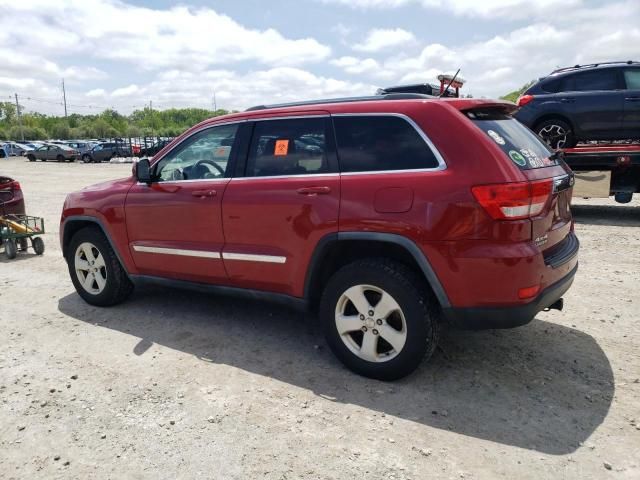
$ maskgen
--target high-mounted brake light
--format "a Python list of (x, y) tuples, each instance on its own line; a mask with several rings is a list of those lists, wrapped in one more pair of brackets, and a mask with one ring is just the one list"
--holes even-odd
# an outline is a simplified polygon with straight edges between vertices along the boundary
[(518, 107), (522, 107), (529, 103), (534, 99), (534, 95), (523, 95), (518, 98), (516, 103)]
[(530, 182), (521, 182), (474, 186), (471, 191), (476, 199), (493, 219), (500, 220), (513, 220), (529, 218), (540, 214), (544, 209), (553, 191), (553, 179), (548, 179)]

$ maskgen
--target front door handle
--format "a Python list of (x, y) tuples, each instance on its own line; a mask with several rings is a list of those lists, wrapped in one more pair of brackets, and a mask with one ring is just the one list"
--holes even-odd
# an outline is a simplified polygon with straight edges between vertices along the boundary
[(575, 102), (575, 98), (567, 97), (566, 97), (559, 99), (564, 103), (573, 103)]
[(215, 197), (218, 193), (214, 190), (195, 190), (191, 192), (193, 196), (202, 198), (209, 197)]
[(299, 188), (297, 191), (298, 194), (307, 195), (329, 194), (331, 192), (331, 188), (327, 186), (312, 186), (308, 187)]
[(640, 101), (640, 96), (634, 96), (630, 97), (626, 97), (625, 100), (628, 101), (633, 101), (635, 102)]

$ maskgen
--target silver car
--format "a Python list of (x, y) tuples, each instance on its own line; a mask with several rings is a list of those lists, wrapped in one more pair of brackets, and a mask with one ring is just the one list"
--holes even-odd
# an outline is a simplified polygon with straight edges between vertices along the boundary
[(6, 142), (4, 145), (6, 150), (10, 156), (24, 156), (33, 149), (24, 144), (15, 142)]

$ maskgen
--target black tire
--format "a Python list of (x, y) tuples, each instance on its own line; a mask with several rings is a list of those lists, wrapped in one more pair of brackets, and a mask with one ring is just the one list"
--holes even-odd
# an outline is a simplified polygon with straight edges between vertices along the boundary
[[(116, 254), (100, 229), (96, 227), (86, 227), (77, 232), (72, 238), (67, 251), (67, 262), (70, 276), (78, 294), (89, 304), (102, 307), (115, 305), (127, 299), (133, 291), (134, 286), (128, 277)], [(75, 253), (80, 245), (86, 242), (91, 243), (97, 249), (104, 259), (106, 274), (106, 284), (103, 290), (97, 294), (89, 293), (81, 284), (74, 267)]]
[[(320, 319), (323, 324), (326, 340), (333, 352), (343, 364), (356, 373), (371, 378), (388, 381), (399, 379), (407, 375), (416, 369), (424, 358), (429, 358), (435, 350), (439, 335), (439, 310), (425, 281), (404, 265), (381, 258), (371, 258), (352, 263), (338, 270), (328, 281), (320, 302)], [(352, 351), (344, 342), (336, 325), (336, 310), (339, 306), (340, 299), (347, 289), (357, 285), (368, 285), (382, 290), (390, 295), (400, 307), (406, 323), (406, 340), (403, 347), (389, 360), (378, 362), (365, 360)], [(377, 338), (375, 348), (378, 355), (381, 344)], [(375, 327), (369, 327), (374, 334), (379, 335)], [(380, 331), (380, 339), (384, 337)], [(360, 332), (354, 331), (354, 336)]]
[(34, 162), (36, 161), (36, 157), (34, 155), (30, 154), (31, 155), (27, 155), (27, 157), (30, 162)]
[(56, 158), (57, 161), (60, 162), (64, 162), (65, 160), (64, 156), (59, 154)]
[(3, 242), (6, 256), (9, 260), (14, 259), (16, 258), (17, 254), (17, 245), (14, 239), (5, 239)]
[(43, 254), (45, 250), (45, 246), (44, 242), (41, 237), (34, 237), (32, 240), (32, 246), (34, 250), (37, 255), (41, 255)]
[(28, 249), (28, 242), (27, 238), (22, 238), (17, 242), (18, 248), (19, 246), (19, 251), (27, 251)]
[[(552, 149), (567, 148), (571, 148), (575, 146), (577, 142), (571, 126), (565, 120), (558, 118), (551, 118), (537, 124), (534, 128), (534, 132), (540, 136)], [(564, 132), (565, 136), (558, 136)]]
[(82, 157), (82, 161), (85, 163), (91, 163), (92, 161), (92, 159), (90, 155), (86, 154), (85, 153)]

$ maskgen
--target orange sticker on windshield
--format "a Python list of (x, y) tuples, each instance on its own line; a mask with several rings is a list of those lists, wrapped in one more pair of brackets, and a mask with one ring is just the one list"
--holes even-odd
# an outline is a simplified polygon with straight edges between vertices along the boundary
[(283, 156), (287, 155), (288, 152), (289, 140), (284, 139), (286, 140), (277, 140), (275, 145), (274, 154), (276, 156)]

